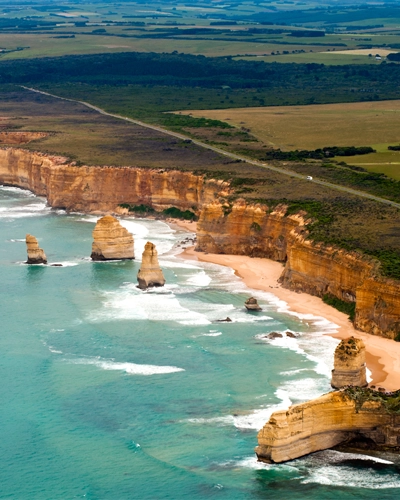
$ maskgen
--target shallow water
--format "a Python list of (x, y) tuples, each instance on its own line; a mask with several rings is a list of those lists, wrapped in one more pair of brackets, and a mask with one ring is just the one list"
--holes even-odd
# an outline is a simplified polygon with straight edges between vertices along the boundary
[[(393, 463), (328, 450), (284, 465), (258, 464), (253, 451), (257, 433), (273, 411), (329, 391), (329, 377), (336, 340), (324, 335), (336, 327), (322, 318), (290, 314), (285, 304), (269, 293), (248, 290), (229, 268), (178, 259), (176, 245), (187, 233), (176, 232), (160, 221), (124, 219), (123, 224), (135, 235), (136, 262), (90, 263), (91, 235), (96, 218), (46, 209), (45, 201), (17, 188), (0, 188), (0, 253), (2, 334), (0, 338), (0, 373), (2, 382), (0, 498), (31, 499), (85, 498), (94, 499), (200, 499), (207, 498), (250, 499), (269, 498), (290, 499), (376, 498), (378, 488), (380, 499), (397, 498), (400, 493), (400, 475)], [(136, 288), (136, 277), (144, 244), (149, 239), (157, 245), (167, 284), (164, 288), (144, 292)], [(27, 232), (35, 235), (51, 263), (63, 263), (63, 267), (23, 265), (26, 255), (24, 239)], [(246, 313), (242, 303), (250, 295), (256, 296), (264, 311), (258, 314)], [(286, 338), (267, 341), (263, 335), (289, 329), (300, 334), (297, 339)], [(233, 323), (215, 323), (229, 315)]]

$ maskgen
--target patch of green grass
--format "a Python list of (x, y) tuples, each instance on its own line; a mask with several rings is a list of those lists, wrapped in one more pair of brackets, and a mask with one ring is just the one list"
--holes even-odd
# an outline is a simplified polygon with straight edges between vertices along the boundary
[(183, 211), (176, 207), (170, 207), (168, 208), (163, 210), (163, 214), (169, 217), (180, 219), (189, 220), (194, 221), (192, 220), (197, 220), (197, 217), (195, 213), (188, 210), (184, 211)]
[(145, 204), (138, 205), (122, 204), (118, 205), (123, 208), (125, 208), (129, 210), (129, 212), (132, 212), (140, 214), (146, 214), (155, 213), (155, 209), (150, 206), (144, 205)]

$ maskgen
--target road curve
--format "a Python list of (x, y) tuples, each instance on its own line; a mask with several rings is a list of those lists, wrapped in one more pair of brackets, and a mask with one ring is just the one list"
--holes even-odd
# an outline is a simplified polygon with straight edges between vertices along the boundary
[(126, 121), (182, 140), (189, 140), (193, 143), (201, 147), (218, 153), (236, 160), (240, 160), (252, 165), (300, 179), (343, 192), (358, 196), (392, 206), (400, 209), (400, 204), (390, 200), (361, 191), (329, 182), (314, 178), (309, 180), (307, 175), (300, 174), (290, 170), (274, 166), (233, 153), (224, 150), (176, 132), (171, 131), (167, 129), (127, 117), (107, 112), (104, 110), (87, 102), (63, 97), (33, 88), (20, 86), (26, 90), (38, 93), (62, 100), (81, 104), (101, 114)]

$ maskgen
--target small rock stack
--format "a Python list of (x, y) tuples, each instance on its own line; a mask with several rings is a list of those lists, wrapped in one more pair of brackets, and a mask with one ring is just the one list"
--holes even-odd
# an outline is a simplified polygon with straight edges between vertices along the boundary
[(43, 249), (39, 248), (38, 241), (33, 235), (27, 234), (26, 237), (26, 242), (28, 258), (26, 264), (47, 264), (47, 258)]
[(262, 310), (260, 306), (258, 304), (257, 299), (253, 298), (255, 297), (251, 297), (245, 301), (245, 306), (247, 310), (257, 311), (261, 311)]
[(155, 246), (152, 242), (147, 242), (144, 251), (142, 255), (142, 264), (137, 277), (139, 284), (139, 288), (144, 289), (149, 287), (162, 286), (165, 284), (165, 279), (162, 271), (159, 265), (157, 251)]
[(93, 239), (91, 259), (95, 261), (115, 260), (134, 259), (134, 240), (132, 235), (128, 230), (123, 227), (117, 219), (109, 215), (107, 215), (99, 219), (93, 231)]
[(331, 386), (334, 388), (339, 389), (349, 385), (363, 387), (367, 386), (365, 356), (365, 346), (362, 340), (351, 337), (341, 341), (337, 347), (334, 354), (334, 370), (332, 370), (332, 375)]

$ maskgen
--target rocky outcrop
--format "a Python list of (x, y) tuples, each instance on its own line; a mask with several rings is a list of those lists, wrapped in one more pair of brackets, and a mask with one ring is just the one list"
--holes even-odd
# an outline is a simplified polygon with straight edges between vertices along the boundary
[(188, 172), (158, 169), (143, 169), (131, 167), (105, 167), (77, 166), (63, 157), (46, 155), (21, 149), (7, 148), (0, 148), (0, 183), (12, 185), (31, 190), (38, 195), (46, 197), (51, 207), (75, 211), (104, 213), (118, 212), (120, 204), (134, 205), (148, 205), (159, 211), (174, 206), (182, 210), (196, 211), (205, 202), (211, 202), (216, 196), (229, 194), (229, 184), (219, 180), (208, 180), (201, 176)]
[(109, 215), (99, 219), (93, 231), (93, 238), (91, 259), (95, 261), (113, 260), (134, 259), (134, 242), (132, 234), (127, 229), (123, 227), (117, 219)]
[(261, 311), (262, 309), (259, 305), (257, 301), (258, 300), (253, 297), (251, 297), (245, 301), (245, 306), (247, 310), (254, 311)]
[(142, 255), (142, 261), (140, 270), (139, 270), (137, 278), (139, 283), (139, 288), (144, 289), (149, 287), (162, 286), (165, 284), (165, 279), (162, 271), (159, 265), (158, 258), (158, 254), (155, 246), (152, 242), (147, 242), (144, 251)]
[(334, 368), (332, 371), (332, 378), (331, 383), (332, 387), (337, 389), (345, 387), (349, 385), (363, 387), (367, 386), (366, 373), (365, 350), (364, 341), (351, 337), (341, 341), (336, 348), (334, 355)]
[(367, 389), (354, 388), (330, 393), (308, 402), (292, 406), (288, 410), (284, 410), (273, 413), (269, 421), (258, 434), (258, 445), (255, 451), (260, 461), (280, 463), (297, 458), (316, 451), (327, 449), (352, 440), (359, 444), (368, 443), (370, 448), (398, 448), (400, 444), (400, 415), (396, 413), (397, 407), (393, 413), (390, 409), (391, 398), (396, 398), (399, 394), (389, 395), (385, 398), (380, 394)]
[(45, 138), (49, 135), (49, 133), (43, 132), (35, 132), (21, 131), (17, 132), (13, 131), (5, 131), (0, 133), (0, 143), (17, 145), (22, 144), (26, 144), (33, 141)]
[(37, 239), (33, 235), (27, 234), (26, 237), (27, 254), (28, 256), (26, 264), (47, 264), (47, 258), (43, 249), (40, 248)]

